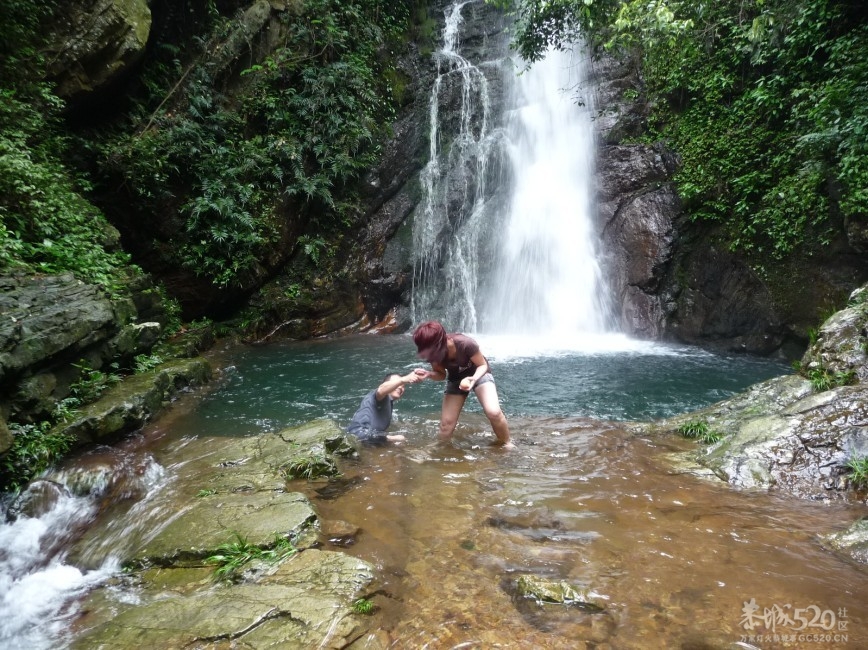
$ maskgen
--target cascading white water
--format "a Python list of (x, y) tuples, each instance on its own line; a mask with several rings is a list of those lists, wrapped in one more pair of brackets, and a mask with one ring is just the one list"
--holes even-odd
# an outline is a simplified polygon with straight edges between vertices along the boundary
[(594, 136), (592, 94), (587, 87), (586, 60), (579, 54), (554, 51), (522, 74), (515, 85), (515, 107), (508, 116), (509, 151), (514, 180), (510, 203), (491, 286), (493, 290), (483, 319), (486, 331), (565, 336), (581, 332), (602, 333), (610, 328), (605, 288), (599, 265), (593, 215)]
[[(165, 470), (149, 456), (139, 459), (119, 453), (121, 459), (111, 471), (104, 467), (79, 471), (55, 470), (49, 473), (50, 478), (34, 481), (19, 498), (24, 503), (28, 503), (27, 495), (32, 492), (37, 495), (33, 503), (41, 504), (30, 515), (20, 511), (11, 521), (0, 523), (0, 648), (26, 648), (30, 650), (51, 650), (65, 645), (63, 637), (76, 613), (76, 599), (121, 570), (111, 548), (120, 547), (124, 531), (95, 559), (87, 569), (68, 563), (68, 553), (96, 516), (113, 486), (122, 485), (123, 489), (116, 498), (125, 498), (134, 493), (150, 495), (164, 482)], [(40, 497), (41, 490), (47, 486), (53, 497)], [(7, 512), (0, 508), (0, 521), (6, 518)]]
[(13, 647), (37, 650), (59, 647), (59, 637), (68, 625), (68, 621), (75, 613), (69, 603), (75, 598), (106, 579), (119, 569), (118, 563), (112, 559), (96, 570), (84, 571), (65, 563), (63, 549), (65, 538), (92, 518), (96, 508), (91, 499), (66, 495), (61, 497), (51, 509), (38, 518), (22, 516), (14, 522), (0, 526), (0, 647)]
[[(425, 320), (435, 314), (458, 327), (471, 331), (476, 329), (479, 282), (487, 261), (480, 253), (480, 245), (489, 235), (491, 206), (487, 200), (487, 178), (503, 133), (498, 129), (491, 129), (489, 123), (490, 104), (488, 79), (479, 67), (472, 64), (458, 52), (462, 10), (473, 1), (456, 3), (447, 9), (442, 48), (436, 54), (438, 72), (431, 90), (429, 108), (429, 160), (420, 177), (424, 197), (414, 218), (414, 272), (411, 308), (414, 321)], [(442, 128), (441, 122), (454, 122), (449, 129)]]
[[(605, 288), (599, 265), (593, 217), (592, 185), (594, 160), (593, 108), (582, 59), (557, 51), (516, 78), (516, 68), (505, 58), (475, 65), (458, 52), (462, 12), (472, 2), (460, 2), (447, 9), (442, 49), (437, 53), (438, 73), (432, 88), (429, 114), (430, 158), (421, 176), (423, 199), (414, 216), (414, 282), (411, 309), (414, 322), (436, 317), (456, 331), (567, 336), (579, 333), (601, 334), (610, 328)], [(504, 99), (493, 107), (489, 97), (489, 83), (483, 70), (501, 77)], [(455, 101), (455, 84), (460, 84), (460, 102)], [(576, 98), (577, 87), (585, 94), (581, 103)]]

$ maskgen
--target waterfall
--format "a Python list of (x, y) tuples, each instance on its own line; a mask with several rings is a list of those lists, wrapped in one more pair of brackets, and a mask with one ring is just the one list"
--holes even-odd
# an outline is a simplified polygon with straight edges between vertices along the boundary
[(492, 203), (489, 199), (488, 181), (491, 174), (497, 175), (502, 129), (492, 129), (489, 120), (491, 107), (488, 78), (480, 67), (472, 64), (458, 52), (462, 10), (472, 2), (460, 2), (447, 9), (442, 48), (436, 53), (437, 74), (431, 90), (429, 104), (429, 160), (420, 176), (423, 198), (414, 217), (414, 271), (411, 309), (413, 320), (417, 322), (435, 315), (458, 328), (473, 332), (477, 327), (480, 282), (488, 261), (481, 244), (490, 236)]
[[(442, 48), (437, 52), (438, 73), (431, 90), (429, 109), (430, 158), (421, 175), (423, 198), (414, 215), (414, 272), (411, 315), (414, 322), (438, 317), (453, 331), (526, 334), (604, 333), (610, 326), (605, 287), (600, 269), (593, 215), (592, 185), (594, 161), (593, 104), (583, 57), (555, 51), (519, 75), (509, 56), (475, 65), (459, 52), (462, 11), (473, 2), (461, 2), (447, 8)], [(503, 88), (501, 101), (491, 101), (491, 78)]]
[(509, 152), (514, 181), (493, 278), (491, 298), (487, 310), (486, 329), (499, 332), (567, 335), (579, 332), (600, 333), (607, 330), (609, 323), (606, 293), (599, 263), (593, 209), (592, 183), (594, 168), (593, 94), (587, 86), (586, 59), (575, 53), (552, 51), (541, 61), (522, 74), (515, 86), (515, 107), (508, 116)]

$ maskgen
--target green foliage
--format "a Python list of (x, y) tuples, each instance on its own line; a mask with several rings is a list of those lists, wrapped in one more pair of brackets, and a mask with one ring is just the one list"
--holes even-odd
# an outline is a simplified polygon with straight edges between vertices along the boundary
[(0, 267), (14, 268), (45, 273), (74, 272), (80, 279), (114, 289), (119, 285), (121, 272), (129, 264), (129, 256), (119, 251), (110, 252), (105, 248), (113, 246), (111, 231), (103, 215), (81, 195), (81, 188), (64, 166), (60, 159), (65, 143), (57, 133), (55, 118), (61, 104), (45, 84), (32, 84), (25, 88), (0, 88)]
[(863, 487), (868, 486), (868, 456), (852, 457), (847, 463), (846, 467), (849, 471), (848, 475), (852, 483), (857, 487)]
[(834, 388), (853, 384), (856, 379), (855, 371), (840, 371), (834, 373), (823, 367), (815, 367), (808, 371), (808, 379), (816, 392), (823, 392)]
[(101, 284), (114, 291), (122, 284), (121, 272), (130, 264), (128, 256), (116, 250), (115, 236), (102, 214), (83, 195), (89, 188), (87, 183), (74, 177), (61, 160), (67, 148), (59, 118), (63, 102), (54, 95), (49, 84), (42, 82), (44, 63), (39, 52), (42, 45), (41, 23), (49, 17), (56, 6), (55, 2), (35, 0), (7, 0), (0, 4), (0, 22), (3, 26), (3, 38), (0, 44), (0, 269), (18, 269), (27, 272), (58, 273), (71, 271), (84, 281)]
[(75, 441), (75, 437), (64, 433), (52, 432), (50, 422), (22, 425), (10, 422), (9, 428), (13, 436), (12, 446), (0, 459), (0, 491), (18, 491), (34, 477), (49, 467), (70, 450)]
[(709, 428), (707, 421), (691, 421), (680, 426), (677, 430), (680, 435), (687, 438), (698, 438), (708, 432)]
[(328, 456), (321, 454), (312, 454), (295, 458), (279, 468), (286, 479), (312, 479), (324, 476), (334, 476), (340, 474), (333, 459)]
[(723, 437), (721, 433), (711, 430), (708, 423), (702, 420), (688, 422), (680, 426), (677, 430), (679, 434), (686, 438), (695, 439), (706, 444), (712, 444), (720, 441)]
[(134, 357), (134, 373), (139, 374), (144, 373), (152, 370), (156, 367), (164, 362), (165, 360), (161, 355), (154, 353), (150, 354), (139, 354)]
[[(84, 359), (77, 364), (71, 364), (81, 372), (79, 380), (69, 386), (69, 394), (81, 404), (87, 404), (95, 401), (109, 388), (120, 382), (122, 378), (119, 374), (112, 372), (107, 373), (100, 370), (93, 369)], [(117, 369), (117, 364), (112, 364), (113, 369)]]
[(749, 3), (733, 0), (710, 3), (698, 0), (516, 0), (510, 4), (518, 19), (515, 42), (528, 61), (537, 59), (551, 46), (566, 48), (580, 39), (615, 53), (630, 54), (640, 60), (651, 130), (649, 140), (665, 139), (678, 153), (682, 163), (675, 179), (690, 217), (722, 224), (732, 247), (759, 256), (783, 257), (798, 249), (809, 250), (829, 244), (842, 220), (864, 221), (868, 208), (868, 100), (868, 24), (856, 3), (811, 0), (795, 3), (777, 0)]
[(718, 442), (724, 437), (721, 433), (717, 431), (713, 431), (709, 430), (699, 437), (700, 442), (707, 444), (713, 444)]
[(375, 610), (375, 606), (369, 599), (361, 598), (354, 601), (352, 608), (355, 613), (363, 615), (371, 615)]
[(5, 80), (4, 86), (12, 87), (33, 78), (29, 75), (35, 66), (40, 63), (39, 48), (41, 44), (40, 27), (41, 23), (51, 16), (57, 5), (55, 0), (3, 0), (0, 4), (0, 23), (3, 27), (3, 37), (0, 41), (0, 79)]
[(313, 237), (305, 235), (299, 238), (298, 242), (306, 256), (317, 266), (320, 261), (320, 257), (323, 251), (331, 258), (334, 254), (334, 249), (330, 248), (325, 240), (319, 237)]
[[(135, 205), (142, 213), (177, 212), (181, 226), (169, 250), (175, 261), (220, 286), (242, 284), (280, 234), (282, 216), (275, 211), (286, 204), (313, 216), (311, 226), (319, 230), (298, 240), (305, 254), (315, 265), (326, 250), (322, 231), (350, 224), (356, 212), (352, 196), (354, 183), (376, 159), (383, 126), (395, 115), (392, 100), (402, 92), (393, 85), (400, 80), (384, 50), (395, 48), (407, 27), (412, 2), (314, 0), (301, 4), (299, 12), (283, 12), (285, 41), (266, 58), (243, 71), (231, 103), (216, 90), (226, 80), (214, 79), (204, 66), (195, 65), (184, 69), (178, 58), (184, 54), (167, 48), (144, 75), (154, 96), (170, 85), (180, 88), (177, 96), (157, 104), (152, 97), (144, 97), (135, 133), (122, 135), (104, 147), (106, 175), (121, 180), (132, 192)], [(207, 46), (218, 46), (223, 23), (216, 21)]]
[(237, 532), (233, 532), (235, 540), (218, 546), (215, 554), (205, 559), (206, 564), (218, 565), (214, 572), (215, 579), (222, 580), (234, 580), (238, 578), (243, 567), (252, 561), (260, 561), (275, 563), (283, 560), (295, 553), (296, 549), (288, 539), (276, 533), (273, 544), (268, 548), (258, 546), (249, 542)]
[(69, 396), (57, 402), (49, 419), (35, 424), (10, 423), (9, 428), (13, 435), (12, 447), (0, 458), (0, 492), (18, 490), (25, 485), (34, 477), (62, 458), (73, 446), (76, 440), (75, 435), (53, 430), (56, 424), (68, 421), (75, 417), (79, 408), (97, 400), (103, 392), (121, 380), (121, 376), (113, 372), (108, 373), (93, 369), (83, 360), (76, 364), (71, 364), (80, 371), (80, 378), (69, 386)]
[(197, 492), (196, 497), (198, 498), (202, 498), (213, 495), (217, 493), (217, 489), (202, 489)]

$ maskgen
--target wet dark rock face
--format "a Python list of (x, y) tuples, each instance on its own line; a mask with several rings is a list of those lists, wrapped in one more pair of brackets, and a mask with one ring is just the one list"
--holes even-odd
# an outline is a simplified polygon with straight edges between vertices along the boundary
[(629, 64), (605, 59), (595, 63), (594, 75), (598, 88), (596, 127), (599, 139), (597, 178), (598, 214), (605, 268), (615, 308), (615, 319), (626, 334), (648, 339), (678, 341), (715, 349), (768, 355), (791, 343), (801, 347), (829, 304), (842, 305), (847, 295), (868, 278), (868, 263), (859, 255), (857, 243), (843, 232), (825, 254), (813, 258), (777, 261), (762, 259), (762, 277), (746, 258), (717, 243), (726, 239), (713, 226), (688, 220), (672, 180), (680, 162), (676, 153), (661, 143), (651, 146), (627, 142), (644, 134), (644, 105), (628, 98), (641, 93), (641, 77)]
[[(81, 282), (69, 274), (57, 276), (8, 275), (0, 277), (0, 312), (5, 316), (0, 322), (0, 393), (4, 394), (0, 407), (0, 421), (30, 422), (48, 418), (58, 402), (69, 394), (69, 386), (80, 379), (83, 364), (98, 370), (111, 362), (128, 365), (136, 355), (150, 352), (163, 330), (166, 314), (159, 297), (148, 280), (142, 278), (131, 283), (125, 296), (109, 296), (103, 288)], [(9, 448), (3, 445), (4, 436), (0, 435), (0, 453)]]

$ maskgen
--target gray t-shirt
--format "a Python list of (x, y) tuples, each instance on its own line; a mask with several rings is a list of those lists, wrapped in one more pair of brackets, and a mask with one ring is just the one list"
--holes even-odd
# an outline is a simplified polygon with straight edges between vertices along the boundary
[(365, 396), (347, 428), (348, 432), (357, 436), (360, 440), (384, 438), (385, 432), (390, 425), (392, 420), (393, 402), (391, 395), (386, 395), (380, 402), (376, 398), (376, 389)]

